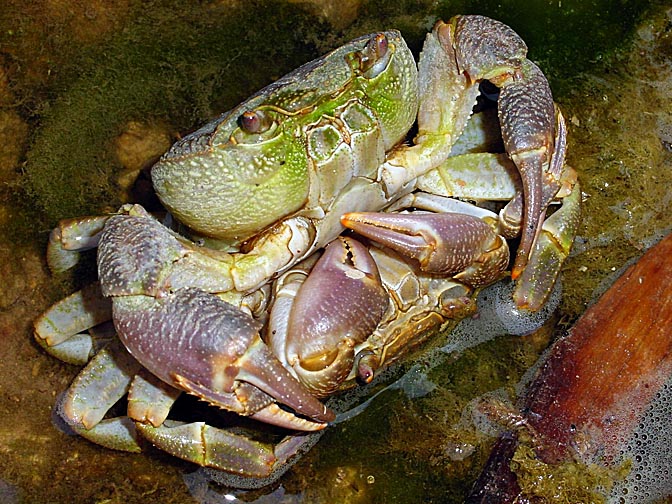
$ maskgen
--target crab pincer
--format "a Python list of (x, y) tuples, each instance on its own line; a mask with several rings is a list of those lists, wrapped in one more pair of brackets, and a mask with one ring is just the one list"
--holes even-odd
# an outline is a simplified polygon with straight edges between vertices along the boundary
[[(289, 428), (303, 430), (319, 430), (334, 418), (334, 414), (297, 382), (264, 345), (259, 336), (261, 325), (250, 316), (218, 298), (199, 289), (182, 289), (161, 299), (143, 296), (121, 297), (114, 299), (113, 310), (115, 324), (121, 340), (132, 355), (153, 374), (165, 382), (223, 408)], [(289, 413), (275, 406), (275, 400), (294, 409), (297, 414)], [(251, 385), (265, 394), (258, 394), (246, 385)]]
[[(389, 304), (388, 295), (382, 284), (376, 264), (365, 246), (352, 238), (340, 238), (330, 244), (298, 291), (288, 321), (284, 348), (274, 348), (275, 352), (281, 354), (300, 381), (316, 395), (321, 397), (334, 393), (352, 372), (356, 359), (357, 345), (363, 343), (374, 330), (382, 318)], [(276, 334), (274, 341), (280, 341)]]
[(478, 217), (451, 212), (445, 213), (415, 213), (403, 214), (364, 212), (352, 212), (342, 216), (341, 221), (343, 225), (418, 262), (419, 268), (424, 272), (454, 277), (472, 286), (479, 286), (492, 282), (505, 270), (509, 260), (509, 250), (506, 241), (494, 232), (490, 225)]
[[(561, 117), (557, 117), (550, 87), (542, 72), (535, 64), (526, 58), (527, 46), (517, 33), (503, 23), (481, 16), (456, 16), (447, 24), (443, 24), (438, 30), (444, 45), (454, 51), (458, 67), (473, 82), (488, 80), (499, 88), (498, 113), (505, 149), (520, 173), (523, 191), (524, 205), (512, 205), (513, 212), (504, 212), (503, 218), (510, 224), (521, 226), (521, 242), (516, 254), (511, 276), (515, 279), (519, 278), (529, 262), (541, 230), (548, 204), (555, 196), (561, 185), (558, 167), (562, 168), (564, 161), (564, 141), (557, 145), (556, 124), (562, 121)], [(527, 305), (526, 296), (518, 295), (517, 304)]]
[(446, 39), (454, 48), (459, 68), (463, 70), (472, 81), (488, 80), (499, 88), (498, 112), (504, 144), (509, 155), (516, 165), (521, 176), (525, 203), (522, 224), (521, 244), (517, 252), (512, 274), (514, 279), (519, 276), (526, 264), (542, 222), (547, 203), (543, 201), (543, 183), (556, 184), (553, 196), (559, 187), (556, 180), (545, 180), (544, 174), (551, 158), (555, 133), (555, 108), (549, 84), (540, 69), (526, 57), (527, 47), (524, 41), (509, 27), (497, 21), (479, 16), (456, 16), (442, 31)]

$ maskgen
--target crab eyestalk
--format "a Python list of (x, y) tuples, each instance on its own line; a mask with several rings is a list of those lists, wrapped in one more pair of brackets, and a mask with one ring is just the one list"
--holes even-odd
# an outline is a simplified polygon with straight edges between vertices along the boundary
[(341, 220), (343, 225), (412, 259), (417, 260), (420, 269), (425, 272), (454, 277), (472, 286), (480, 286), (496, 280), (506, 268), (509, 260), (509, 250), (506, 241), (496, 234), (486, 222), (476, 217), (457, 213), (422, 213), (404, 214), (353, 212), (344, 215)]
[(388, 305), (388, 296), (382, 284), (376, 264), (366, 248), (354, 239), (340, 238), (329, 245), (296, 295), (287, 328), (287, 338), (285, 353), (287, 361), (301, 382), (317, 396), (326, 396), (337, 390), (353, 370), (355, 363), (355, 347), (366, 339), (374, 330), (382, 318)]

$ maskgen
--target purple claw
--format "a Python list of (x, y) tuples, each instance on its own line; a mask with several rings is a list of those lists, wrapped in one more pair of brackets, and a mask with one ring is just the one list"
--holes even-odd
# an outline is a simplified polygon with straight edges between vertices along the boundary
[(521, 176), (525, 201), (521, 239), (512, 274), (513, 279), (518, 277), (526, 265), (534, 243), (542, 224), (547, 204), (544, 200), (544, 172), (553, 152), (555, 129), (555, 113), (553, 100), (549, 84), (540, 69), (531, 62), (526, 60), (520, 70), (521, 76), (501, 88), (498, 106), (502, 135), (507, 151), (516, 165)]
[(120, 338), (131, 354), (151, 372), (165, 382), (194, 394), (218, 406), (247, 415), (254, 414), (259, 406), (257, 401), (250, 401), (248, 391), (241, 389), (241, 382), (249, 383), (299, 413), (320, 422), (328, 422), (334, 419), (334, 414), (297, 382), (259, 339), (261, 324), (248, 315), (216, 297), (198, 289), (182, 289), (159, 299), (143, 296), (114, 298), (113, 315)]
[(301, 386), (280, 363), (260, 338), (256, 337), (251, 345), (239, 361), (240, 369), (236, 378), (254, 385), (268, 394), (278, 401), (309, 417), (322, 422), (332, 421), (335, 417), (334, 413)]
[[(530, 260), (543, 223), (548, 202), (555, 196), (559, 187), (558, 182), (564, 156), (564, 147), (554, 140), (556, 117), (551, 89), (541, 70), (532, 62), (526, 58), (527, 48), (523, 40), (509, 27), (497, 21), (481, 16), (455, 16), (448, 24), (439, 25), (439, 33), (443, 44), (454, 49), (458, 69), (466, 75), (471, 82), (486, 80), (500, 88), (498, 103), (498, 115), (506, 151), (514, 162), (520, 174), (523, 188), (523, 206), (519, 200), (508, 208), (504, 215), (507, 226), (512, 231), (518, 229), (518, 222), (522, 219), (521, 238), (511, 275), (515, 279), (520, 276)], [(561, 162), (554, 164), (552, 156)]]
[(497, 278), (508, 264), (508, 247), (503, 239), (497, 235), (487, 223), (477, 217), (456, 213), (422, 213), (406, 214), (355, 212), (346, 214), (340, 219), (343, 225), (410, 258), (417, 260), (421, 270), (430, 273), (445, 275), (452, 275), (474, 286), (490, 282)]
[(325, 396), (337, 390), (352, 371), (355, 364), (355, 346), (364, 341), (374, 330), (382, 318), (388, 305), (388, 296), (382, 284), (377, 267), (366, 247), (354, 239), (340, 238), (328, 246), (297, 294), (289, 321), (286, 351), (287, 360), (303, 383), (316, 395)]

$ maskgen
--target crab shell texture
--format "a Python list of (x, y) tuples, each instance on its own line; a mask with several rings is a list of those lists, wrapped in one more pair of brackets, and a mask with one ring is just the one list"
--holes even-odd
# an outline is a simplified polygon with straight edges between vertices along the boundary
[[(308, 215), (322, 217), (327, 206), (354, 178), (365, 177), (374, 180), (387, 151), (403, 139), (415, 121), (417, 112), (417, 73), (415, 61), (399, 32), (389, 31), (376, 37), (363, 36), (301, 67), (273, 83), (237, 107), (175, 144), (152, 169), (152, 178), (156, 192), (169, 211), (198, 234), (236, 244), (247, 239), (286, 216), (302, 209)], [(335, 158), (326, 177), (317, 173), (322, 161)], [(247, 124), (242, 124), (249, 111), (254, 111)], [(376, 54), (366, 57), (367, 52), (385, 53), (376, 60)]]

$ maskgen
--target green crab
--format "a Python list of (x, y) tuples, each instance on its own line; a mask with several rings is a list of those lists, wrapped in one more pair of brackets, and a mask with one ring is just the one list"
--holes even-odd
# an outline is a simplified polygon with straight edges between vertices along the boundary
[[(475, 290), (502, 277), (510, 259), (506, 238), (521, 235), (511, 276), (517, 281), (513, 300), (520, 309), (538, 310), (550, 292), (576, 232), (580, 193), (573, 170), (564, 164), (565, 126), (541, 70), (526, 58), (526, 44), (508, 26), (483, 16), (457, 16), (448, 23), (439, 22), (429, 33), (417, 66), (400, 33), (392, 30), (361, 37), (295, 70), (212, 122), (177, 142), (151, 170), (158, 197), (178, 223), (171, 230), (138, 205), (126, 205), (116, 215), (65, 220), (51, 233), (47, 260), (54, 271), (72, 267), (80, 250), (98, 246), (99, 283), (60, 301), (35, 322), (36, 339), (51, 353), (69, 362), (88, 363), (62, 399), (59, 412), (76, 432), (104, 446), (138, 452), (143, 437), (171, 454), (200, 464), (255, 477), (265, 477), (296, 452), (298, 437), (290, 436), (274, 448), (201, 422), (176, 425), (164, 423), (177, 396), (184, 390), (218, 407), (295, 431), (320, 430), (335, 416), (320, 400), (357, 382), (369, 382), (378, 371), (445, 325), (473, 313)], [(505, 153), (481, 152), (483, 141), (457, 147), (485, 79), (499, 87), (498, 114)], [(98, 337), (85, 331), (113, 319), (116, 335), (102, 346)], [(109, 407), (128, 394), (128, 416), (104, 419)], [(508, 200), (499, 215), (466, 201)], [(369, 241), (340, 236), (346, 227)], [(417, 120), (417, 134), (412, 145), (404, 141)], [(562, 204), (547, 220), (546, 209), (554, 201)]]

